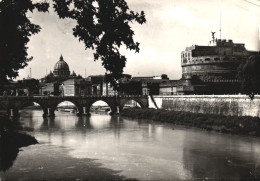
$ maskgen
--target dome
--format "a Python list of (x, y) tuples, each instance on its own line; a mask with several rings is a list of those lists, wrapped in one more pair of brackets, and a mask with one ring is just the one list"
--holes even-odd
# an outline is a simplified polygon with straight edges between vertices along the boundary
[(68, 77), (70, 74), (69, 66), (68, 65), (64, 60), (61, 54), (60, 60), (55, 64), (53, 73), (55, 77)]
[(57, 70), (57, 71), (60, 70), (65, 70), (69, 71), (69, 66), (68, 65), (64, 60), (61, 54), (60, 60), (56, 63), (54, 67), (54, 71)]

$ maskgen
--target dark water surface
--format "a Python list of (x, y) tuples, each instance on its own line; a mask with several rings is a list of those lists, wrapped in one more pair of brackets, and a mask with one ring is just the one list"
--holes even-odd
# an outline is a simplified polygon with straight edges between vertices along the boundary
[[(206, 132), (199, 130), (182, 128), (167, 124), (129, 119), (124, 117), (93, 113), (91, 117), (77, 117), (71, 113), (56, 112), (56, 118), (43, 118), (41, 110), (27, 110), (22, 112), (20, 120), (23, 128), (30, 135), (34, 136), (40, 144), (23, 147), (19, 153), (11, 168), (4, 172), (0, 170), (0, 180), (117, 180), (208, 180), (260, 180), (260, 142), (258, 138), (236, 136), (211, 132)], [(0, 157), (0, 162), (4, 159)]]

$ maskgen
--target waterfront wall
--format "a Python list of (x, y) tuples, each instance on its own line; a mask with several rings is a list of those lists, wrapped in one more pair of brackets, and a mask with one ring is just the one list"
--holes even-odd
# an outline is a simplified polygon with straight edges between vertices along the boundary
[(168, 96), (159, 95), (157, 96), (149, 97), (149, 108), (156, 108), (156, 105), (158, 108), (176, 111), (181, 111), (197, 113), (220, 114), (220, 115), (243, 116), (255, 116), (260, 117), (260, 95), (255, 95), (255, 97), (252, 101), (247, 95), (176, 95)]

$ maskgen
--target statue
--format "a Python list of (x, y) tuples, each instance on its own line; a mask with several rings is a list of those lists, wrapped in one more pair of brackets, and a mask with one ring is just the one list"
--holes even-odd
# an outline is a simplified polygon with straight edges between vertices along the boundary
[(211, 32), (212, 34), (212, 41), (214, 44), (215, 40), (215, 36), (213, 35), (217, 32)]

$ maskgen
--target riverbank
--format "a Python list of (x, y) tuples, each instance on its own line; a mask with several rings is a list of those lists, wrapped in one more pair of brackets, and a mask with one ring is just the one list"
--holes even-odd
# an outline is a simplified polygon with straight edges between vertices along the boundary
[(150, 119), (154, 121), (158, 121), (162, 122), (173, 123), (173, 124), (199, 128), (210, 131), (215, 131), (224, 133), (237, 134), (255, 136), (260, 137), (260, 118), (258, 117), (242, 116), (244, 117), (234, 116), (226, 116), (214, 114), (210, 114), (194, 113), (178, 111), (169, 111), (161, 109), (153, 109), (127, 108), (122, 111), (120, 115), (133, 118), (144, 119)]
[(13, 163), (16, 159), (21, 147), (25, 147), (34, 144), (38, 144), (38, 142), (33, 136), (29, 135), (22, 131), (21, 126), (18, 122), (11, 120), (5, 116), (1, 115), (0, 116), (0, 160), (1, 162), (0, 167), (0, 171), (5, 171), (12, 167)]
[(212, 114), (228, 116), (253, 116), (260, 117), (260, 95), (256, 95), (252, 101), (248, 95), (156, 95), (154, 96), (149, 96), (149, 108), (156, 108), (169, 110), (189, 112), (195, 113)]

